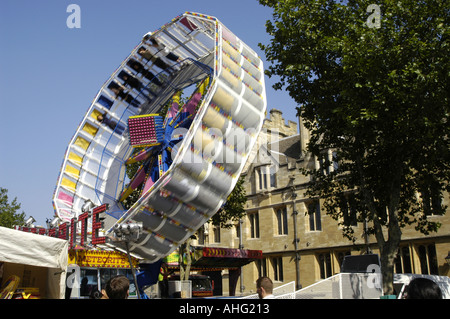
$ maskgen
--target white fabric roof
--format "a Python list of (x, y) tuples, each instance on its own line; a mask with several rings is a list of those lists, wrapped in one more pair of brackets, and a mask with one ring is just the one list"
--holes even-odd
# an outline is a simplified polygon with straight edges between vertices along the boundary
[(68, 241), (47, 236), (34, 234), (8, 228), (0, 227), (0, 261), (14, 263), (51, 268), (58, 268), (62, 270), (66, 269), (68, 261)]

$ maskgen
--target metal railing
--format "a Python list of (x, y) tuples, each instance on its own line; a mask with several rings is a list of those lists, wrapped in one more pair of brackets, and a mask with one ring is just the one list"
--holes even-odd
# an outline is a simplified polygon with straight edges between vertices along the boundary
[[(295, 283), (294, 281), (273, 289), (273, 293), (276, 299), (379, 299), (383, 294), (381, 286), (381, 278), (375, 277), (378, 274), (368, 273), (340, 273), (320, 281), (302, 289), (295, 291)], [(257, 299), (259, 295), (253, 294), (240, 298), (243, 299)]]

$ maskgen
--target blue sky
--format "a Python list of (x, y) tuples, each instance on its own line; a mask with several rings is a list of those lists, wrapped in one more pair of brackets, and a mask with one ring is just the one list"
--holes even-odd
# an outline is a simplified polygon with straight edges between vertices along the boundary
[[(42, 0), (36, 1), (0, 0), (0, 187), (7, 188), (10, 199), (17, 198), (27, 216), (33, 215), (39, 225), (45, 225), (46, 219), (53, 216), (52, 196), (67, 145), (96, 94), (103, 84), (137, 44), (145, 33), (156, 30), (180, 14), (189, 11), (215, 16), (234, 33), (257, 52), (265, 60), (264, 54), (258, 47), (257, 43), (268, 43), (270, 38), (265, 31), (265, 21), (271, 18), (272, 10), (259, 4), (258, 0), (173, 0), (169, 1), (141, 0)], [(276, 108), (281, 110), (286, 121), (296, 121), (296, 103), (289, 97), (287, 92), (274, 91), (271, 86), (274, 81), (266, 77), (268, 109)], [(73, 3), (81, 7), (81, 29), (67, 28), (66, 21), (71, 12), (66, 12), (68, 5)]]

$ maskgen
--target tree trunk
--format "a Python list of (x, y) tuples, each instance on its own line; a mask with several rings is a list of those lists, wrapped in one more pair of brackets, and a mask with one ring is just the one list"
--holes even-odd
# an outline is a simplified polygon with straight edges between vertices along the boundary
[[(375, 213), (373, 219), (375, 233), (380, 253), (381, 270), (383, 285), (383, 291), (385, 295), (390, 295), (394, 294), (393, 283), (394, 263), (398, 250), (402, 234), (401, 229), (398, 223), (398, 219), (395, 213), (389, 215), (390, 219), (387, 229), (388, 240), (385, 240), (383, 232), (383, 227), (378, 218), (378, 213)], [(374, 207), (372, 205), (368, 207)]]
[(186, 261), (185, 276), (184, 280), (189, 280), (191, 264), (192, 264), (192, 260), (191, 256), (190, 249), (191, 238), (188, 238), (186, 242), (185, 248), (186, 256)]
[(179, 251), (179, 264), (180, 280), (184, 280), (185, 274), (184, 260), (183, 256), (185, 249), (185, 243), (184, 243), (180, 245), (178, 249)]
[(381, 271), (383, 282), (383, 291), (385, 295), (390, 295), (394, 294), (393, 284), (394, 264), (397, 254), (401, 238), (401, 230), (399, 226), (396, 217), (393, 221), (391, 218), (388, 228), (388, 240), (381, 243), (379, 241), (381, 267)]
[[(369, 190), (366, 186), (362, 165), (359, 162), (358, 169), (361, 176), (361, 191), (364, 197), (364, 202), (369, 210), (374, 227), (375, 235), (380, 252), (381, 271), (383, 283), (383, 293), (386, 295), (390, 295), (394, 294), (393, 283), (394, 263), (398, 250), (402, 234), (399, 222), (397, 209), (400, 197), (400, 178), (398, 174), (393, 176), (390, 186), (391, 194), (387, 207), (377, 207), (371, 190)], [(387, 227), (387, 241), (383, 232), (383, 231)], [(383, 223), (387, 212), (387, 225)], [(387, 211), (381, 211), (385, 209)]]
[[(181, 244), (179, 248), (179, 262), (180, 276), (180, 280), (189, 280), (191, 264), (192, 264), (192, 260), (190, 252), (190, 248), (191, 238), (188, 238), (185, 243)], [(186, 266), (184, 263), (184, 254), (186, 254)]]
[(395, 257), (396, 253), (396, 249), (395, 251), (388, 252), (388, 249), (384, 249), (380, 256), (381, 262), (381, 270), (383, 285), (382, 284), (384, 296), (385, 295), (390, 295), (394, 294), (393, 284), (394, 262)]

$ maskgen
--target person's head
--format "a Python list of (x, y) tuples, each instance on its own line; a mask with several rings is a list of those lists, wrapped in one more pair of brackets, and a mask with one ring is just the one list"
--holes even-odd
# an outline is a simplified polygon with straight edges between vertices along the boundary
[(128, 278), (126, 276), (121, 275), (114, 277), (112, 277), (107, 283), (105, 289), (101, 290), (105, 298), (110, 299), (127, 299), (128, 297), (129, 291), (129, 287), (130, 283)]
[(122, 91), (123, 91), (123, 88), (119, 86), (119, 84), (114, 81), (113, 81), (108, 85), (108, 89), (110, 89), (113, 93), (118, 94)]
[(103, 119), (103, 115), (98, 115), (97, 118), (98, 121), (101, 122), (102, 122), (104, 118)]
[(433, 281), (429, 279), (425, 278), (414, 278), (409, 284), (406, 289), (406, 299), (442, 299), (442, 294), (441, 290), (437, 284)]
[(92, 299), (101, 299), (103, 295), (101, 294), (103, 293), (98, 290), (93, 290), (90, 295), (89, 298)]
[(141, 67), (143, 67), (140, 63), (133, 59), (129, 59), (131, 60), (127, 61), (127, 65), (131, 67), (132, 69), (137, 71), (140, 70)]
[(260, 299), (261, 299), (268, 295), (272, 294), (273, 290), (273, 284), (272, 280), (268, 277), (263, 276), (263, 277), (258, 278), (257, 283), (256, 281), (257, 292)]
[(123, 71), (119, 73), (118, 77), (123, 80), (126, 81), (129, 79), (129, 75), (125, 72)]
[(144, 47), (140, 47), (138, 50), (139, 55), (140, 54), (143, 54), (147, 51)]

